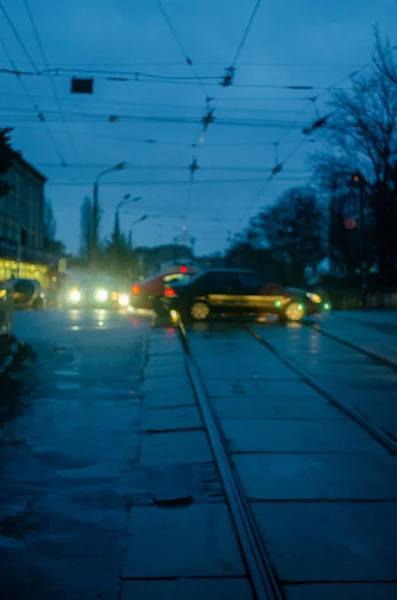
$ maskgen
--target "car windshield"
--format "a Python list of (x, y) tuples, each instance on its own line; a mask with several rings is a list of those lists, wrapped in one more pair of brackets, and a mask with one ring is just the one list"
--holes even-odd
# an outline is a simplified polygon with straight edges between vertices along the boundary
[(170, 274), (165, 276), (163, 279), (165, 285), (168, 286), (175, 285), (173, 284), (183, 285), (187, 283), (191, 280), (193, 276), (191, 274), (185, 273), (186, 274), (178, 273), (173, 273), (175, 274)]

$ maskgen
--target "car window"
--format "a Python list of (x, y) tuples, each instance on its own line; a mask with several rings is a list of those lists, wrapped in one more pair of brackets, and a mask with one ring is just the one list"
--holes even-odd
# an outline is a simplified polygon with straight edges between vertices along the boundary
[(34, 292), (35, 288), (35, 283), (31, 280), (18, 280), (15, 282), (14, 291), (17, 293), (28, 293), (32, 294)]
[(182, 284), (187, 282), (191, 280), (192, 276), (188, 274), (176, 273), (173, 274), (170, 274), (165, 276), (163, 279), (164, 284), (168, 286), (173, 284), (174, 283)]
[(243, 291), (248, 294), (258, 294), (265, 285), (265, 280), (259, 275), (255, 273), (246, 272), (248, 273), (240, 272), (239, 277)]
[(238, 293), (241, 286), (238, 276), (235, 272), (210, 272), (212, 273), (207, 273), (198, 278), (196, 282), (198, 293), (203, 294), (229, 294)]

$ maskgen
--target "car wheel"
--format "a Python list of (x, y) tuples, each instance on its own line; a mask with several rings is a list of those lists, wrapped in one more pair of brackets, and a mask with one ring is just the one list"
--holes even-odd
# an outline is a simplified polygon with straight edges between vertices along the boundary
[(193, 303), (190, 308), (190, 314), (193, 319), (197, 321), (201, 321), (207, 319), (210, 313), (210, 308), (207, 303), (198, 301)]
[(296, 301), (292, 301), (285, 307), (284, 312), (284, 316), (285, 320), (293, 322), (297, 322), (302, 320), (306, 313), (305, 308), (302, 302)]

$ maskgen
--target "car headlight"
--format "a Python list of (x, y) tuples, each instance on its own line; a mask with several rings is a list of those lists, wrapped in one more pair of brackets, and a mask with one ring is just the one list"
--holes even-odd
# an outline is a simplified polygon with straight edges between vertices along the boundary
[(104, 302), (108, 300), (108, 291), (104, 289), (100, 289), (98, 290), (97, 290), (95, 295), (97, 300), (101, 302)]
[(119, 304), (122, 306), (127, 306), (129, 303), (129, 298), (127, 294), (121, 294), (118, 299)]
[(321, 298), (318, 294), (310, 293), (306, 293), (306, 295), (312, 302), (317, 304), (321, 304), (322, 300)]
[(81, 295), (79, 291), (77, 290), (72, 290), (70, 293), (70, 300), (73, 302), (80, 302), (81, 298)]

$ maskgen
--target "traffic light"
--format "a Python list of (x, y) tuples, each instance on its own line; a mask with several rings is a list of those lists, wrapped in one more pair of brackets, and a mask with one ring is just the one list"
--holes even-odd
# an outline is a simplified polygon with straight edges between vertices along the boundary
[(180, 272), (183, 274), (187, 273), (188, 269), (188, 267), (184, 265), (180, 267)]

